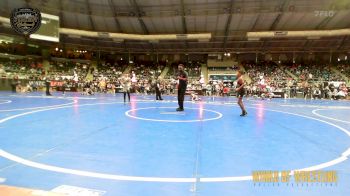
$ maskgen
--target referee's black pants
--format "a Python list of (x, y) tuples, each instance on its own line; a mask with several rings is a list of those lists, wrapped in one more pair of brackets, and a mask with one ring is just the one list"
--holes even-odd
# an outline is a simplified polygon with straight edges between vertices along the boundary
[(11, 84), (12, 93), (16, 93), (16, 84)]
[(46, 95), (50, 96), (51, 95), (50, 90), (50, 86), (48, 85), (46, 85)]
[(123, 92), (124, 98), (124, 104), (126, 101), (126, 94), (128, 96), (128, 100), (130, 103), (130, 90), (125, 91)]
[(180, 87), (178, 90), (178, 104), (180, 109), (184, 109), (184, 100), (186, 89), (186, 87)]
[(156, 100), (162, 100), (160, 89), (157, 87), (156, 88)]

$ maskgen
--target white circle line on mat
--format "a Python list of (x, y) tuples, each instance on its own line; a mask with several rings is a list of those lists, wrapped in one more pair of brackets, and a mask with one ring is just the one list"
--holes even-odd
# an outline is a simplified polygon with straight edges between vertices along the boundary
[(174, 109), (177, 107), (148, 107), (146, 108), (142, 108), (132, 109), (125, 112), (125, 115), (131, 118), (148, 121), (161, 122), (173, 122), (177, 123), (182, 122), (186, 123), (193, 122), (201, 122), (215, 120), (222, 118), (222, 113), (212, 110), (207, 109), (193, 108), (186, 108), (186, 110), (200, 110), (212, 112), (219, 115), (213, 118), (204, 119), (188, 120), (174, 120), (158, 119), (154, 119), (139, 117), (131, 115), (130, 112), (141, 110), (153, 109), (164, 108)]
[(24, 108), (10, 109), (4, 110), (0, 110), (0, 112), (8, 112), (17, 111), (32, 110), (38, 109), (53, 108), (64, 106), (71, 105), (79, 102), (77, 101), (79, 100), (73, 100), (75, 101), (64, 104), (52, 105), (46, 106), (34, 107)]
[(324, 110), (330, 110), (328, 109), (316, 109), (311, 112), (317, 116), (328, 119), (336, 121), (350, 124), (350, 121), (341, 120), (339, 119), (333, 118), (319, 114), (317, 111)]

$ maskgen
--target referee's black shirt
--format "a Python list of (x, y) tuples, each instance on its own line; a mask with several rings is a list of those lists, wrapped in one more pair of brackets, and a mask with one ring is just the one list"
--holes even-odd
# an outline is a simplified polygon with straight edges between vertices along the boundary
[[(185, 89), (187, 86), (187, 80), (181, 80), (179, 78), (179, 89)], [(186, 78), (187, 79), (188, 77), (188, 76), (187, 72), (182, 70), (183, 71), (179, 71), (178, 74), (178, 76), (182, 78)]]

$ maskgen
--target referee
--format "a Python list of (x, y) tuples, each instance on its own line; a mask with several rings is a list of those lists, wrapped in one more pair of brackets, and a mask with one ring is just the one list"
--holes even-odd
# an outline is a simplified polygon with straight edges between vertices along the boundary
[(46, 96), (52, 96), (50, 92), (50, 89), (51, 85), (50, 87), (51, 81), (49, 77), (46, 77), (45, 81), (46, 91)]
[(178, 102), (179, 108), (176, 109), (176, 111), (184, 111), (184, 98), (187, 86), (188, 75), (187, 72), (184, 71), (184, 66), (183, 64), (179, 64), (178, 67), (178, 72), (177, 77), (179, 81), (178, 88)]

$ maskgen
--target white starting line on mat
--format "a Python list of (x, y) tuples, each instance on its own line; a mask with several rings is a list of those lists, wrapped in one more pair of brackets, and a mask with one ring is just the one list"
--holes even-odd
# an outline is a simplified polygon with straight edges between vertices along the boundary
[(185, 115), (185, 113), (183, 112), (160, 112), (160, 114), (161, 114), (168, 115), (166, 114), (175, 115)]
[(51, 192), (57, 193), (69, 196), (101, 196), (105, 194), (107, 192), (105, 191), (99, 190), (86, 188), (73, 186), (65, 185), (61, 185), (51, 190)]
[[(44, 170), (75, 175), (105, 179), (125, 181), (132, 181), (155, 182), (184, 183), (205, 182), (223, 182), (244, 181), (248, 181), (253, 179), (252, 175), (246, 176), (218, 177), (204, 177), (200, 178), (188, 177), (181, 178), (179, 177), (175, 178), (169, 177), (156, 177), (134, 176), (130, 176), (109, 174), (78, 170), (66, 168), (44, 164), (25, 159), (0, 149), (0, 156), (1, 156), (15, 162), (28, 166)], [(333, 160), (316, 165), (300, 169), (295, 169), (291, 171), (290, 175), (294, 175), (294, 171), (312, 171), (326, 168), (337, 164), (347, 160), (350, 155), (350, 148), (348, 148), (337, 158), (333, 159)], [(267, 111), (278, 112), (292, 115), (302, 117), (309, 119), (318, 121), (329, 125), (338, 128), (348, 136), (350, 137), (350, 132), (347, 130), (339, 126), (329, 122), (323, 120), (308, 116), (293, 113), (276, 110), (263, 109)], [(5, 118), (0, 120), (0, 123), (3, 123), (7, 121), (18, 117), (40, 112), (65, 108), (74, 107), (71, 105), (69, 106), (65, 106), (53, 108), (49, 108), (33, 111), (23, 113), (11, 116)], [(77, 107), (89, 106), (98, 105), (109, 104), (124, 103), (122, 102), (116, 102), (112, 103), (96, 103), (90, 104), (74, 105)], [(246, 107), (249, 108), (255, 108), (253, 107)]]
[(6, 100), (0, 99), (0, 101), (4, 101), (2, 102), (0, 102), (0, 104), (7, 104), (13, 102), (10, 100)]
[(6, 178), (0, 178), (0, 183), (4, 183), (6, 180)]

